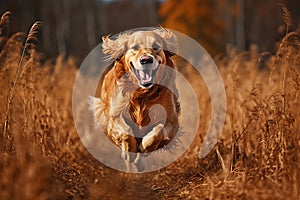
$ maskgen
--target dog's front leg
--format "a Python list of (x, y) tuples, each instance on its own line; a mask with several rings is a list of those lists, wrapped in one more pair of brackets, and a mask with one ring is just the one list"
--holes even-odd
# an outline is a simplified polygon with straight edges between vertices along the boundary
[(123, 117), (121, 116), (117, 116), (119, 117), (111, 117), (109, 121), (109, 125), (108, 128), (110, 131), (115, 142), (121, 147), (122, 153), (122, 157), (130, 162), (131, 162), (135, 159), (130, 159), (130, 157), (128, 153), (126, 152), (137, 152), (137, 143), (132, 130), (126, 123)]
[(139, 152), (137, 152), (137, 144), (136, 140), (132, 135), (124, 134), (122, 137), (121, 142), (122, 158), (124, 159), (127, 171), (132, 171), (136, 172), (144, 170), (145, 166), (143, 161)]
[(121, 148), (121, 156), (124, 160), (127, 171), (135, 171), (133, 172), (142, 171), (145, 167), (145, 166), (141, 157), (140, 153), (138, 153), (137, 146), (137, 142), (132, 130), (126, 123), (123, 117), (120, 117), (116, 118), (111, 118), (110, 123), (110, 128), (113, 133), (113, 137), (116, 142), (117, 143), (118, 143)]
[(141, 143), (139, 146), (140, 151), (143, 153), (147, 153), (156, 150), (162, 141), (170, 140), (169, 134), (172, 129), (171, 124), (167, 123), (166, 122), (166, 126), (160, 123), (156, 126), (144, 137), (143, 138)]
[(121, 145), (121, 151), (122, 151), (121, 155), (125, 162), (126, 167), (127, 171), (131, 171), (131, 164), (135, 159), (132, 152), (133, 150), (136, 151), (136, 141), (134, 137), (130, 135), (126, 134), (122, 134), (121, 139), (120, 137)]

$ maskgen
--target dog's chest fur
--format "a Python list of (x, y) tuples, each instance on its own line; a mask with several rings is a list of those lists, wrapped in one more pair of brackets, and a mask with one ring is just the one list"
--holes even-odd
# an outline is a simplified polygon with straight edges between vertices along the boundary
[(153, 88), (146, 90), (138, 87), (135, 91), (129, 91), (119, 85), (114, 94), (111, 103), (111, 109), (110, 113), (112, 116), (119, 117), (123, 118), (127, 125), (131, 127), (136, 137), (142, 137), (150, 131), (154, 127), (158, 124), (166, 122), (166, 112), (164, 107), (163, 109), (161, 104), (160, 106), (160, 95), (165, 92), (166, 92), (166, 88), (159, 86), (153, 86)]

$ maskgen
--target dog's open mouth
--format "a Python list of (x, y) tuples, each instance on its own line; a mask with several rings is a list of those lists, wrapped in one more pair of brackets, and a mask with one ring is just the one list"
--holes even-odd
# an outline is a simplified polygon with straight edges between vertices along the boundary
[(152, 70), (147, 70), (149, 69), (143, 70), (138, 70), (134, 67), (132, 62), (129, 64), (131, 64), (132, 70), (133, 70), (135, 75), (139, 81), (139, 85), (144, 88), (148, 88), (152, 87), (154, 82), (154, 78), (158, 69), (158, 66), (156, 69)]

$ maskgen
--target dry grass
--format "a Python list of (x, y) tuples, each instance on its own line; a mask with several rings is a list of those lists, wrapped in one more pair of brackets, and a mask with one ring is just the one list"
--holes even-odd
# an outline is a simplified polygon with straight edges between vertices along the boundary
[[(217, 57), (216, 62), (223, 76), (227, 93), (227, 114), (225, 126), (221, 137), (214, 150), (205, 159), (199, 160), (197, 154), (209, 121), (209, 115), (201, 116), (201, 125), (198, 137), (188, 151), (176, 162), (162, 170), (150, 173), (138, 175), (127, 174), (107, 168), (90, 155), (82, 145), (78, 136), (73, 122), (71, 105), (72, 89), (77, 67), (73, 58), (60, 56), (55, 60), (51, 60), (41, 63), (39, 54), (33, 47), (21, 57), (25, 45), (23, 41), (28, 40), (23, 33), (17, 33), (9, 38), (1, 34), (5, 42), (0, 54), (1, 119), (0, 130), (0, 199), (227, 199), (300, 199), (300, 193), (300, 115), (299, 109), (300, 65), (300, 35), (298, 31), (285, 35), (276, 54), (265, 53), (259, 54), (255, 45), (249, 52), (235, 53), (234, 49), (229, 50), (227, 54)], [(186, 67), (180, 70), (191, 80), (193, 87), (198, 90), (201, 113), (210, 113), (209, 100), (204, 83)]]

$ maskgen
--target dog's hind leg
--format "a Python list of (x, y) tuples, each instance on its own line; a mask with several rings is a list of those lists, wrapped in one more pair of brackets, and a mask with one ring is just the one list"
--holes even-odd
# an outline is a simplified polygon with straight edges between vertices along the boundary
[(145, 168), (145, 164), (142, 158), (141, 153), (137, 153), (137, 155), (133, 163), (132, 163), (136, 171), (136, 172), (140, 172), (144, 170)]
[(121, 148), (122, 152), (121, 155), (124, 161), (126, 169), (126, 171), (130, 172), (131, 171), (130, 164), (130, 152), (129, 152), (125, 149), (127, 149), (127, 146), (125, 142), (122, 142), (122, 144)]
[(137, 158), (137, 154), (134, 152), (137, 152), (137, 144), (135, 139), (132, 135), (124, 134), (121, 138), (121, 151), (122, 151), (121, 155), (125, 162), (126, 170), (130, 172), (130, 171), (134, 171), (136, 170), (131, 168), (133, 167), (131, 166)]

